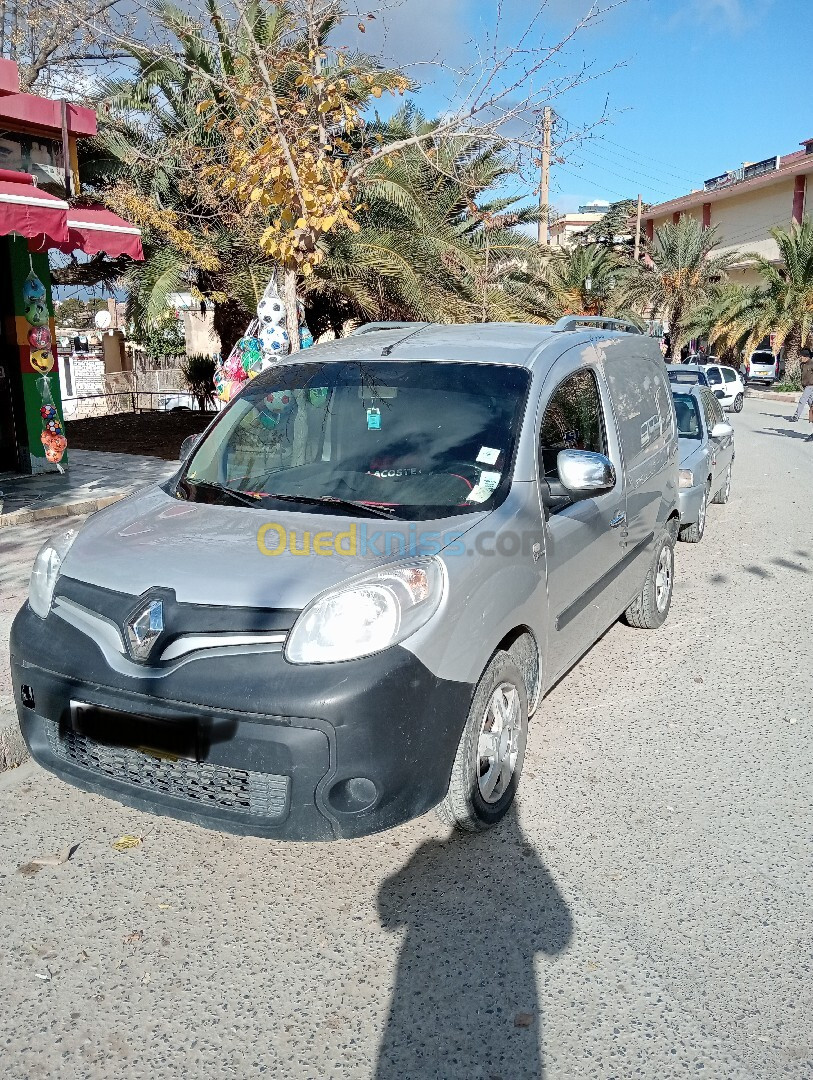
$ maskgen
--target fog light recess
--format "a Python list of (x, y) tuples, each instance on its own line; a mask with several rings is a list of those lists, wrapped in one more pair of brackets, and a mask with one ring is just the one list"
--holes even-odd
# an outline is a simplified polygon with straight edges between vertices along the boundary
[(360, 813), (373, 805), (377, 797), (377, 789), (374, 783), (370, 779), (362, 777), (354, 777), (339, 781), (330, 789), (328, 800), (332, 807), (341, 813)]

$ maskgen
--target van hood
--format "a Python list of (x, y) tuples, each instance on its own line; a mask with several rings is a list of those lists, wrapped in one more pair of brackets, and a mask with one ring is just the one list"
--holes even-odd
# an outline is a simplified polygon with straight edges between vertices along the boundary
[(61, 574), (100, 587), (137, 596), (154, 587), (173, 589), (178, 602), (210, 605), (302, 609), (316, 594), (348, 578), (397, 558), (400, 552), (436, 554), (481, 522), (491, 511), (475, 512), (429, 521), (404, 521), (267, 510), (180, 501), (154, 486), (102, 510), (89, 519), (66, 556)]

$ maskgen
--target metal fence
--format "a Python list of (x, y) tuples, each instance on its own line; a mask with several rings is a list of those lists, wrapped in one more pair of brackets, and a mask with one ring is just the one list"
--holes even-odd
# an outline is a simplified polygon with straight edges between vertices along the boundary
[(197, 410), (199, 406), (197, 400), (185, 386), (181, 368), (164, 368), (160, 370), (120, 372), (103, 375), (99, 390), (63, 396), (62, 402), (64, 419), (71, 420), (122, 413), (135, 413), (147, 411)]

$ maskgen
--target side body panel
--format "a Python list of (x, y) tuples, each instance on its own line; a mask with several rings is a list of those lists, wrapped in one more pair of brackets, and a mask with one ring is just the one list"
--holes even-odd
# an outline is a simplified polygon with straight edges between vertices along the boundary
[[(627, 477), (627, 542), (629, 549), (646, 555), (661, 536), (668, 520), (678, 509), (678, 441), (673, 399), (665, 368), (650, 338), (628, 336), (601, 343), (597, 348), (601, 354), (618, 426)], [(642, 586), (649, 562), (647, 557), (631, 560), (625, 583), (627, 590), (626, 602), (632, 599)]]

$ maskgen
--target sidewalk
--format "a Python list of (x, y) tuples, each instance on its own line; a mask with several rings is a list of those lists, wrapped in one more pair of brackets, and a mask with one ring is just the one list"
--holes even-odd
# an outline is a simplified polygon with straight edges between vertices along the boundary
[(0, 510), (0, 772), (25, 760), (27, 753), (19, 733), (11, 689), (8, 648), (8, 639), (13, 617), (26, 598), (31, 565), (38, 549), (57, 527), (49, 519), (84, 516), (124, 497), (139, 488), (166, 479), (177, 467), (177, 463), (156, 458), (121, 454), (73, 450), (70, 468), (64, 475), (50, 474), (36, 476), (0, 475), (3, 506)]
[(177, 468), (178, 463), (152, 457), (72, 449), (69, 453), (70, 465), (64, 474), (51, 473), (28, 476), (0, 473), (0, 528), (46, 519), (80, 515), (94, 512), (141, 487), (164, 480)]

